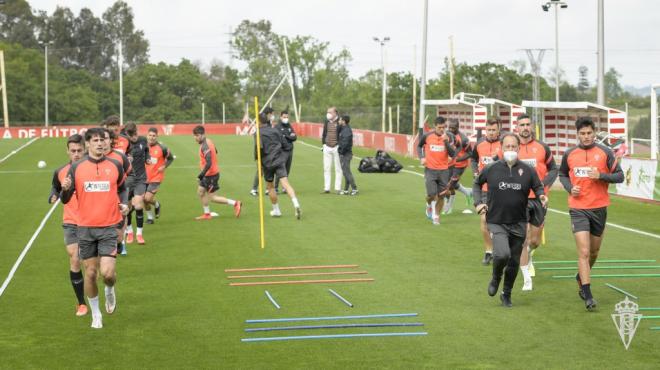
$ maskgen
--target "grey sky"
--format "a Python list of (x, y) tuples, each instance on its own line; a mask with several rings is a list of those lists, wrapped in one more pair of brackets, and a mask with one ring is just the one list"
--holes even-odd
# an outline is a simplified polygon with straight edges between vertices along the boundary
[[(380, 46), (371, 40), (373, 36), (389, 36), (392, 40), (387, 46), (387, 71), (413, 71), (413, 47), (417, 44), (417, 74), (420, 75), (423, 0), (269, 0), (218, 0), (127, 0), (135, 14), (137, 28), (143, 29), (151, 45), (150, 56), (152, 62), (178, 63), (181, 58), (209, 62), (215, 58), (228, 62), (228, 30), (245, 19), (253, 20), (266, 19), (271, 21), (275, 32), (289, 36), (308, 35), (329, 43), (334, 51), (346, 46), (353, 56), (350, 66), (351, 74), (356, 77), (373, 68), (380, 68)], [(521, 48), (554, 48), (554, 13), (541, 11), (542, 0), (471, 0), (449, 1), (429, 0), (429, 33), (428, 76), (435, 77), (442, 67), (442, 59), (448, 55), (448, 35), (454, 35), (455, 57), (458, 62), (478, 63), (488, 61), (507, 64), (516, 59), (527, 59)], [(660, 2), (637, 0), (605, 0), (605, 14), (606, 68), (614, 67), (623, 75), (622, 84), (641, 87), (660, 82), (660, 22), (656, 19), (660, 11)], [(596, 0), (565, 0), (570, 7), (560, 10), (560, 65), (571, 83), (576, 83), (580, 64), (589, 67), (589, 78), (593, 85), (596, 77)], [(77, 14), (82, 6), (89, 7), (98, 17), (114, 0), (96, 0), (92, 2), (83, 0), (30, 0), (32, 7), (52, 12), (57, 5), (67, 6)], [(548, 51), (543, 61), (543, 74), (548, 76), (554, 64), (554, 52)]]

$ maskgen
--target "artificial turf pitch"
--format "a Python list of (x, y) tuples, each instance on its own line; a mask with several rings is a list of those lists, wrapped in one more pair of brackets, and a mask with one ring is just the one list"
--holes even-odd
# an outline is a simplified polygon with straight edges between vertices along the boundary
[[(521, 275), (513, 292), (513, 309), (505, 309), (486, 294), (491, 269), (480, 265), (483, 252), (477, 216), (462, 214), (465, 199), (458, 193), (454, 213), (441, 219), (441, 226), (434, 226), (424, 217), (424, 184), (421, 176), (405, 172), (397, 174), (362, 174), (353, 169), (361, 193), (356, 197), (320, 194), (323, 182), (321, 150), (298, 142), (290, 179), (302, 204), (303, 218), (297, 222), (289, 198), (281, 196), (282, 219), (272, 219), (266, 202), (266, 249), (259, 249), (258, 200), (248, 194), (255, 171), (251, 137), (211, 136), (219, 148), (221, 194), (244, 201), (242, 217), (235, 219), (229, 206), (211, 206), (220, 216), (210, 221), (193, 221), (202, 211), (195, 193), (199, 149), (192, 136), (160, 137), (177, 156), (159, 192), (163, 215), (152, 225), (145, 225), (146, 246), (128, 245), (129, 256), (118, 258), (117, 312), (105, 316), (103, 330), (90, 329), (91, 317), (74, 317), (74, 296), (70, 284), (61, 228), (61, 208), (52, 215), (0, 300), (0, 368), (503, 368), (656, 368), (660, 362), (660, 335), (648, 329), (658, 324), (657, 320), (642, 320), (628, 352), (624, 348), (610, 316), (623, 295), (604, 286), (607, 281), (637, 296), (641, 307), (660, 306), (660, 278), (594, 280), (592, 289), (599, 303), (598, 312), (588, 313), (578, 297), (574, 280), (551, 280), (552, 272), (537, 270), (533, 292), (521, 292)], [(40, 139), (0, 164), (0, 207), (4, 219), (0, 224), (0, 282), (4, 279), (49, 208), (46, 202), (53, 169), (66, 162), (64, 139)], [(363, 338), (257, 343), (242, 343), (246, 319), (382, 314), (417, 311), (428, 336)], [(268, 286), (282, 308), (278, 311), (264, 296), (264, 287), (230, 287), (225, 268), (333, 264), (357, 264), (376, 280), (372, 283)], [(660, 259), (660, 240), (608, 226), (600, 257), (614, 259)], [(567, 216), (549, 211), (546, 224), (547, 244), (536, 251), (536, 260), (575, 260), (575, 248)], [(658, 206), (614, 198), (608, 221), (660, 235)], [(389, 332), (391, 327), (300, 331), (290, 335), (365, 333)], [(566, 211), (566, 197), (563, 191), (551, 192), (550, 208)], [(0, 141), (0, 159), (27, 141)], [(351, 299), (353, 309), (328, 294), (328, 287)], [(402, 160), (407, 171), (422, 172), (414, 160)], [(45, 170), (36, 169), (39, 159), (49, 162)], [(358, 150), (356, 156), (373, 155), (373, 150)], [(316, 147), (319, 141), (302, 138)], [(463, 184), (470, 182), (467, 172)]]

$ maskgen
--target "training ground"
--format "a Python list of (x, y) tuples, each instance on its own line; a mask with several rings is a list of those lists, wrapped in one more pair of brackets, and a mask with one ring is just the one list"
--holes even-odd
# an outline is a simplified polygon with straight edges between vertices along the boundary
[[(512, 298), (515, 307), (507, 309), (486, 294), (491, 269), (480, 265), (483, 251), (477, 215), (460, 213), (466, 207), (464, 197), (458, 193), (454, 213), (443, 218), (437, 227), (424, 217), (424, 183), (417, 161), (401, 159), (406, 171), (396, 174), (359, 174), (355, 158), (352, 165), (361, 194), (356, 197), (322, 194), (322, 157), (318, 141), (302, 138), (296, 144), (291, 181), (302, 204), (303, 220), (296, 221), (289, 198), (281, 197), (282, 219), (272, 219), (267, 214), (271, 207), (266, 202), (265, 249), (259, 249), (259, 211), (257, 198), (248, 195), (255, 171), (251, 137), (211, 136), (219, 148), (221, 175), (219, 194), (243, 201), (243, 212), (237, 220), (228, 206), (212, 205), (219, 216), (210, 221), (193, 221), (202, 212), (196, 193), (198, 146), (190, 135), (161, 137), (176, 156), (158, 195), (163, 206), (161, 218), (153, 225), (145, 225), (146, 246), (128, 245), (128, 256), (118, 258), (117, 311), (104, 317), (103, 330), (90, 329), (91, 316), (76, 318), (61, 227), (61, 205), (46, 222), (0, 299), (0, 368), (229, 368), (279, 369), (432, 368), (653, 369), (660, 365), (660, 332), (651, 330), (660, 320), (642, 320), (629, 349), (625, 350), (610, 315), (624, 295), (605, 286), (607, 282), (638, 296), (639, 307), (660, 307), (660, 277), (592, 279), (592, 290), (600, 305), (597, 312), (586, 312), (573, 279), (552, 279), (553, 275), (575, 274), (569, 271), (537, 271), (532, 292), (520, 292), (523, 277), (519, 276)], [(4, 280), (50, 208), (47, 201), (53, 170), (66, 162), (65, 139), (42, 139), (35, 141), (0, 164), (0, 207), (3, 219), (0, 225), (0, 283)], [(660, 209), (656, 205), (614, 198), (607, 221), (630, 229), (607, 227), (601, 259), (655, 259), (660, 266)], [(358, 264), (375, 282), (268, 286), (229, 286), (226, 268), (336, 264)], [(422, 322), (424, 327), (333, 329), (260, 333), (245, 333), (247, 319), (378, 314), (417, 312), (418, 318), (356, 320), (349, 323)], [(535, 253), (535, 260), (575, 260), (576, 256), (568, 215), (550, 210), (546, 223), (546, 244)], [(326, 339), (255, 343), (240, 342), (243, 337), (395, 332), (425, 331), (427, 336)], [(550, 193), (550, 209), (567, 212), (565, 191)], [(28, 140), (0, 140), (0, 157), (6, 156)], [(599, 273), (659, 273), (655, 270), (593, 270)], [(330, 287), (354, 304), (352, 309), (327, 292)], [(263, 293), (267, 289), (282, 308), (276, 310)], [(356, 156), (373, 155), (373, 150), (355, 150)], [(39, 159), (49, 163), (45, 169), (37, 169)], [(471, 179), (468, 172), (462, 182), (467, 185)]]

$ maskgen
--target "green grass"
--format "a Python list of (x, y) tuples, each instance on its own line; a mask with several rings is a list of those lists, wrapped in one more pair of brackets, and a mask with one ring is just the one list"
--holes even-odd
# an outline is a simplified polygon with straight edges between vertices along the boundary
[[(259, 249), (258, 202), (248, 194), (254, 173), (251, 140), (245, 137), (213, 137), (220, 150), (221, 194), (244, 201), (244, 213), (236, 220), (227, 206), (212, 206), (221, 216), (209, 222), (192, 221), (202, 210), (196, 197), (197, 145), (188, 136), (162, 138), (177, 156), (158, 195), (163, 205), (163, 217), (145, 228), (146, 246), (129, 245), (129, 256), (118, 258), (117, 313), (104, 316), (104, 329), (90, 330), (90, 317), (76, 318), (58, 209), (38, 237), (0, 301), (0, 368), (381, 368), (621, 368), (657, 368), (659, 334), (648, 329), (658, 322), (643, 320), (629, 350), (625, 351), (609, 315), (624, 296), (604, 286), (606, 281), (640, 297), (640, 307), (660, 307), (660, 279), (595, 279), (593, 290), (601, 310), (589, 314), (577, 296), (575, 282), (551, 279), (552, 271), (538, 271), (533, 292), (520, 292), (520, 280), (514, 289), (514, 309), (504, 309), (485, 293), (491, 269), (480, 265), (482, 249), (477, 216), (460, 214), (466, 203), (459, 194), (455, 213), (442, 219), (442, 225), (435, 227), (423, 216), (424, 179), (414, 174), (355, 174), (361, 194), (357, 197), (322, 195), (322, 156), (320, 150), (297, 144), (291, 180), (303, 207), (303, 221), (296, 221), (288, 198), (281, 199), (282, 219), (266, 218), (266, 249)], [(40, 139), (0, 166), (0, 204), (4, 217), (0, 227), (0, 280), (5, 276), (49, 208), (46, 201), (53, 169), (66, 161), (63, 139)], [(372, 283), (255, 287), (229, 287), (224, 268), (245, 267), (357, 263), (377, 280)], [(414, 312), (420, 317), (388, 321), (423, 322), (424, 328), (331, 330), (261, 334), (245, 334), (245, 319), (308, 316), (327, 316)], [(659, 241), (655, 239), (609, 227), (600, 258), (660, 260)], [(576, 259), (568, 216), (549, 212), (546, 231), (547, 243), (534, 257), (539, 260)], [(658, 207), (615, 198), (608, 216), (611, 222), (659, 234)], [(240, 338), (263, 336), (409, 331), (428, 331), (426, 337), (371, 338), (255, 343), (240, 343)], [(566, 210), (566, 196), (557, 190), (551, 194), (551, 208)], [(356, 306), (349, 309), (326, 291), (332, 287)], [(267, 288), (283, 308), (277, 311), (263, 294)], [(402, 159), (408, 170), (422, 172), (412, 160)], [(42, 159), (48, 161), (48, 168), (38, 171), (35, 162)], [(356, 155), (373, 155), (373, 150), (356, 150)]]

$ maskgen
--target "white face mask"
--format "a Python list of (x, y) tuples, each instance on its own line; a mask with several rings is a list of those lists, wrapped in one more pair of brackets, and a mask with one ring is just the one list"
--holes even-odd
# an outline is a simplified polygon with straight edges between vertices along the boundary
[(507, 163), (511, 163), (515, 161), (517, 159), (518, 153), (515, 151), (504, 151), (503, 154), (504, 159)]
[(333, 115), (331, 113), (327, 113), (326, 116), (327, 120), (329, 120), (329, 121), (333, 119)]
[(287, 122), (288, 124), (289, 120), (288, 118), (283, 118), (281, 121), (281, 122), (286, 124)]

